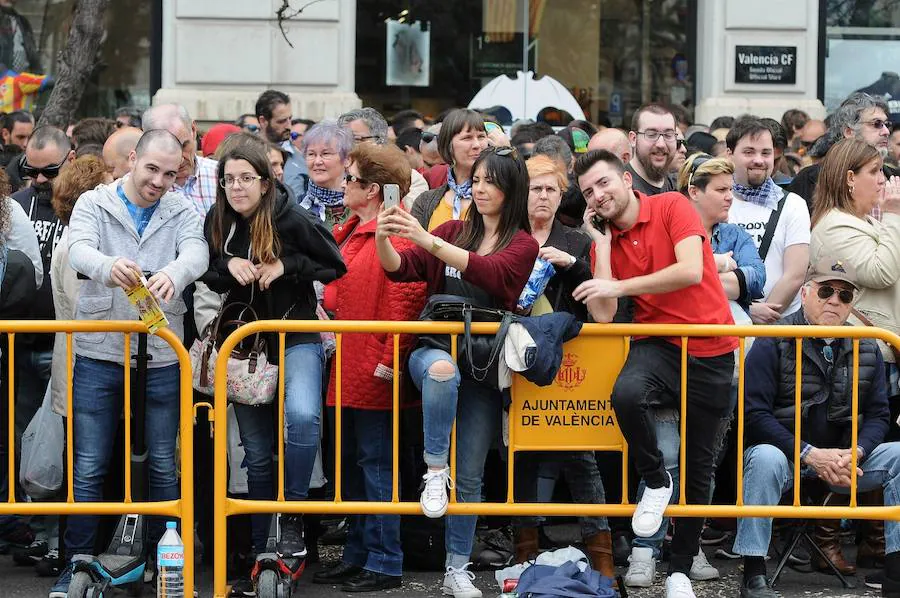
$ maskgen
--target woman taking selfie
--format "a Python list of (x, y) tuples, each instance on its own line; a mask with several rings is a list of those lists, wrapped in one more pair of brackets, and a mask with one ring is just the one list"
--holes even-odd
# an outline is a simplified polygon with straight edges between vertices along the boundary
[[(254, 143), (235, 144), (223, 154), (218, 164), (218, 182), (216, 202), (206, 217), (205, 230), (211, 257), (209, 270), (202, 279), (214, 292), (228, 293), (223, 306), (236, 302), (252, 305), (259, 319), (287, 319), (316, 320), (316, 299), (312, 281), (328, 283), (343, 275), (346, 270), (340, 253), (329, 231), (312, 214), (289, 199), (287, 191), (274, 177), (265, 150)], [(312, 333), (287, 333), (285, 340), (285, 362), (280, 364), (285, 380), (284, 406), (285, 428), (285, 494), (288, 501), (306, 498), (319, 440), (322, 382), (324, 355), (319, 334)], [(250, 499), (273, 499), (275, 494), (273, 457), (273, 441), (282, 439), (280, 433), (276, 436), (272, 406), (250, 406), (233, 402), (246, 455)], [(302, 534), (302, 515), (287, 515), (282, 518), (281, 537), (276, 550), (283, 556), (301, 557), (307, 553)], [(269, 516), (253, 516), (252, 535), (254, 550), (264, 551), (269, 530)], [(270, 361), (278, 361), (277, 337), (268, 343), (267, 352)]]
[[(389, 278), (396, 281), (425, 281), (428, 296), (442, 293), (463, 296), (480, 305), (512, 310), (532, 270), (538, 251), (537, 242), (531, 237), (527, 213), (528, 177), (524, 164), (510, 147), (484, 150), (473, 165), (472, 188), (473, 205), (464, 221), (453, 220), (438, 227), (430, 234), (416, 218), (396, 207), (385, 210), (377, 217), (376, 242), (380, 261)], [(455, 487), (448, 470), (451, 429), (457, 419), (457, 464), (455, 486), (459, 502), (480, 502), (485, 459), (492, 442), (501, 431), (501, 392), (461, 374), (449, 353), (435, 348), (421, 346), (412, 353), (409, 363), (410, 377), (422, 393), (426, 465), (425, 484), (420, 500), (424, 514), (435, 519), (445, 514), (448, 501), (447, 487)], [(479, 598), (483, 594), (471, 583), (475, 576), (467, 570), (473, 544), (476, 516), (449, 516), (446, 527), (446, 570), (442, 591), (457, 598)], [(410, 240), (416, 247), (398, 253), (390, 242), (391, 236)]]

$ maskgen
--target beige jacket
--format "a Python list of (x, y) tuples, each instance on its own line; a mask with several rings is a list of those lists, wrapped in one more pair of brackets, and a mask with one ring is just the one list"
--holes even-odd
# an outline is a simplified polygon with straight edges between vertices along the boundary
[[(68, 247), (68, 229), (61, 237), (54, 251), (51, 260), (50, 277), (56, 320), (73, 320), (76, 300), (81, 283), (77, 278), (77, 273), (69, 266)], [(68, 373), (66, 367), (66, 333), (56, 333), (54, 343), (51, 368), (51, 405), (54, 412), (65, 417), (67, 410), (67, 403)], [(73, 343), (73, 364), (74, 362), (74, 341)]]
[[(855, 268), (861, 293), (855, 307), (878, 327), (900, 334), (900, 276), (900, 215), (885, 213), (881, 222), (869, 217), (862, 219), (854, 215), (836, 209), (827, 213), (812, 230), (810, 246), (810, 261), (815, 263), (822, 258), (845, 260)], [(879, 342), (885, 361), (895, 362), (893, 354), (887, 346)], [(851, 315), (850, 321), (856, 325), (863, 325)]]

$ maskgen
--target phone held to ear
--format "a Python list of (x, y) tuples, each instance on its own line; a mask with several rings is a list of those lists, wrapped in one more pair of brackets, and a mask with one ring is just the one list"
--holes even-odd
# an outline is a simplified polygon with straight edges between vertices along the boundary
[(602, 218), (598, 215), (594, 214), (591, 218), (591, 223), (594, 228), (603, 234), (607, 234), (607, 220)]
[(400, 204), (400, 194), (399, 185), (395, 184), (385, 184), (383, 190), (383, 199), (384, 197), (383, 206), (386, 209), (396, 206)]

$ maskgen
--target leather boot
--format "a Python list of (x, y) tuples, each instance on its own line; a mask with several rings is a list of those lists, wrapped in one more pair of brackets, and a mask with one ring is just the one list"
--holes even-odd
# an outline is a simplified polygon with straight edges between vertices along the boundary
[[(838, 571), (844, 575), (855, 575), (856, 567), (845, 560), (841, 547), (840, 524), (840, 519), (829, 519), (827, 520), (817, 520), (815, 524), (814, 541), (825, 554)], [(827, 573), (832, 572), (827, 563), (823, 561), (819, 555), (814, 553), (814, 558), (815, 569)]]
[(539, 553), (539, 539), (538, 528), (534, 527), (523, 527), (515, 530), (515, 559), (516, 563), (524, 563), (535, 559)]
[[(856, 562), (858, 567), (869, 568), (883, 568), (885, 560), (885, 549), (884, 520), (864, 520), (860, 522), (862, 539), (858, 547)], [(880, 489), (859, 494), (859, 504), (869, 506), (878, 506), (884, 504), (883, 491)]]
[(592, 568), (607, 577), (615, 581), (616, 575), (612, 552), (612, 543), (610, 531), (602, 531), (584, 539), (587, 554), (590, 560)]

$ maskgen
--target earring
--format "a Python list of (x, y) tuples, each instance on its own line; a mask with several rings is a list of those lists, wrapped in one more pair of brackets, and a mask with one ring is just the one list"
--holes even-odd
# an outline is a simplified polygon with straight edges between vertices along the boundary
[(852, 196), (854, 192), (854, 186), (852, 183), (848, 183), (848, 187), (850, 195)]

